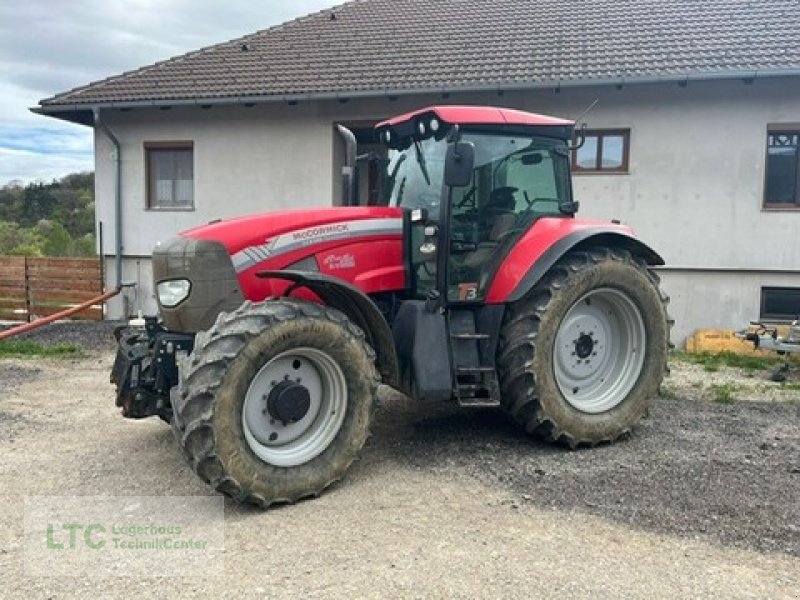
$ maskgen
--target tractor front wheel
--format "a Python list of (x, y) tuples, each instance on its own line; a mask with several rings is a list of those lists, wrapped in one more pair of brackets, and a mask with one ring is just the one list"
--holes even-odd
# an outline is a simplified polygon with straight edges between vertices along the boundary
[(507, 412), (530, 433), (575, 447), (613, 441), (631, 430), (646, 413), (650, 399), (655, 396), (665, 373), (669, 340), (669, 325), (666, 309), (667, 297), (659, 290), (657, 278), (640, 259), (621, 249), (593, 248), (570, 252), (552, 268), (525, 298), (509, 307), (501, 334), (501, 344), (498, 359), (503, 405)]
[(266, 507), (316, 495), (342, 476), (359, 453), (368, 436), (378, 381), (372, 349), (365, 343), (364, 334), (339, 311), (312, 303), (283, 299), (258, 304), (246, 303), (232, 313), (222, 314), (210, 330), (198, 335), (193, 355), (182, 365), (179, 387), (172, 393), (173, 426), (179, 443), (195, 472), (214, 488), (238, 500)]

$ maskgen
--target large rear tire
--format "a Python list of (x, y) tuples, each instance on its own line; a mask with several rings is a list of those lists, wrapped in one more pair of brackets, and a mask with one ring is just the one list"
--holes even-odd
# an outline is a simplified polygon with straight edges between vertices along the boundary
[(574, 447), (613, 441), (626, 434), (646, 415), (650, 399), (655, 396), (665, 373), (669, 343), (668, 297), (660, 291), (658, 278), (640, 259), (621, 249), (592, 248), (570, 252), (558, 262), (522, 300), (509, 306), (502, 329), (497, 363), (499, 370), (503, 408), (529, 433)]
[(375, 354), (365, 341), (363, 332), (337, 310), (308, 302), (283, 299), (256, 304), (247, 302), (234, 312), (221, 314), (211, 329), (197, 336), (193, 354), (181, 366), (180, 383), (172, 395), (173, 426), (178, 442), (195, 473), (217, 490), (237, 500), (266, 507), (274, 503), (287, 503), (318, 494), (342, 476), (358, 455), (367, 438), (379, 380), (374, 364)]

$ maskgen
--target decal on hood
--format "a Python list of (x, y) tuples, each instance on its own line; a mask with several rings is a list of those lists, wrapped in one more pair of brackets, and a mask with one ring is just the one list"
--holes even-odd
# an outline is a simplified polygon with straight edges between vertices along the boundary
[(297, 250), (304, 247), (326, 242), (355, 237), (393, 235), (402, 234), (402, 218), (376, 218), (341, 222), (315, 226), (284, 233), (266, 240), (264, 244), (247, 247), (232, 255), (231, 259), (237, 273), (245, 270), (259, 263), (283, 254)]

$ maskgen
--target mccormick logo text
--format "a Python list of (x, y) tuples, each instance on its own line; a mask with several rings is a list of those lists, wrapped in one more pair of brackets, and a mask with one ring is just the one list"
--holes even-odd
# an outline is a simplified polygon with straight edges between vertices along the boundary
[(296, 241), (325, 236), (333, 234), (342, 233), (349, 231), (349, 227), (347, 223), (341, 223), (324, 226), (316, 227), (296, 232), (292, 234), (292, 239)]

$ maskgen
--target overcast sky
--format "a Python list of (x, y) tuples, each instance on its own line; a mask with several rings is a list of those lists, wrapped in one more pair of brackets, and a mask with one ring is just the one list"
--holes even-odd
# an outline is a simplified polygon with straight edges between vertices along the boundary
[(8, 1), (0, 2), (0, 187), (11, 180), (50, 180), (71, 172), (93, 170), (92, 129), (28, 112), (41, 99), (75, 87), (208, 45), (228, 40), (340, 3), (336, 0), (45, 0)]

